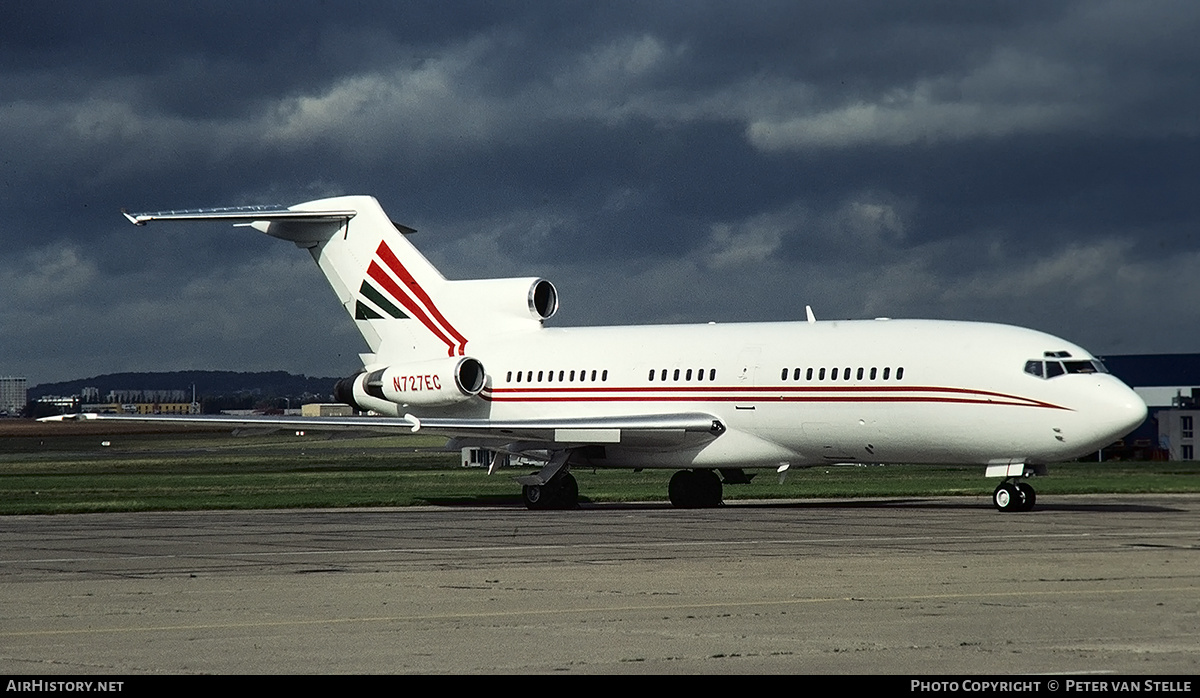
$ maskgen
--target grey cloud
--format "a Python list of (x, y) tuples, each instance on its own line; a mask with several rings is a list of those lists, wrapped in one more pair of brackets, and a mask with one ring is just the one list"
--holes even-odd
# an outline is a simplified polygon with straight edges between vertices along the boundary
[(559, 3), (539, 5), (305, 2), (208, 8), (125, 2), (96, 7), (47, 3), (15, 7), (0, 27), (0, 165), (2, 323), (0, 373), (23, 372), (40, 381), (126, 368), (279, 368), (338, 374), (362, 346), (305, 255), (265, 237), (207, 227), (132, 230), (116, 209), (291, 202), (344, 193), (376, 194), (393, 218), (421, 229), (415, 241), (450, 277), (542, 275), (564, 291), (559, 323), (798, 319), (810, 302), (822, 317), (923, 316), (989, 319), (1048, 328), (1100, 351), (1189, 351), (1200, 338), (1190, 309), (1200, 290), (1183, 278), (1200, 249), (1195, 184), (1200, 173), (1194, 76), (1200, 67), (1200, 12), (1190, 3), (1038, 2), (1034, 3)]

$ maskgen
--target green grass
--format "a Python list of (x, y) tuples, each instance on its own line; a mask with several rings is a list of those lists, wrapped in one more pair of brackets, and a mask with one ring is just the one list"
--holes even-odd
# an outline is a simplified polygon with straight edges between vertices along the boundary
[[(441, 452), (442, 438), (414, 436), (331, 439), (310, 436), (276, 435), (237, 438), (220, 431), (179, 434), (131, 433), (108, 434), (85, 430), (0, 436), (0, 514), (157, 510), (489, 504), (520, 505), (519, 486), (511, 479), (529, 469), (507, 469), (489, 478), (483, 470), (458, 467), (458, 454)], [(845, 466), (793, 470), (782, 486), (773, 471), (759, 471), (751, 484), (726, 486), (725, 499), (989, 495), (998, 481), (982, 477), (981, 466)], [(1063, 463), (1050, 468), (1050, 477), (1037, 479), (1038, 494), (1200, 492), (1200, 463)], [(583, 501), (665, 501), (670, 471), (576, 471)]]

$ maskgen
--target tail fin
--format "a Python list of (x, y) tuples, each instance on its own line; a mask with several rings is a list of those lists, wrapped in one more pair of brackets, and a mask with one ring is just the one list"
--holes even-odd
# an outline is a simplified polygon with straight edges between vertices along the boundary
[[(374, 353), (394, 353), (403, 346), (410, 358), (464, 355), (468, 340), (433, 299), (441, 295), (448, 282), (432, 264), (403, 237), (413, 229), (393, 223), (372, 196), (353, 196), (310, 202), (294, 206), (292, 210), (314, 211), (332, 209), (349, 209), (357, 212), (331, 235), (308, 248)], [(273, 229), (279, 224), (285, 234), (290, 224), (285, 221), (270, 223), (263, 232), (288, 239)], [(364, 357), (364, 365), (376, 363), (369, 357)]]
[(404, 236), (414, 230), (392, 222), (372, 196), (347, 196), (308, 202), (289, 207), (242, 207), (124, 215), (138, 226), (154, 220), (226, 220), (251, 227), (308, 249), (373, 352), (362, 357), (368, 369), (391, 362), (466, 355), (470, 335), (535, 329), (557, 309), (557, 292), (549, 282), (541, 279), (513, 279), (448, 281)]

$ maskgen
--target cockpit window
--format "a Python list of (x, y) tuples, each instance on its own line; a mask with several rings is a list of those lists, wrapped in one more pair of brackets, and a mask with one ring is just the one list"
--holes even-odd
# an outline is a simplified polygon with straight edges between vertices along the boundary
[[(1094, 359), (1090, 360), (1072, 360), (1068, 361), (1046, 360), (1031, 360), (1026, 362), (1024, 369), (1025, 373), (1042, 378), (1048, 379), (1067, 374), (1109, 373), (1101, 361)], [(1065, 354), (1067, 352), (1053, 352)], [(1052, 352), (1046, 352), (1048, 356)]]

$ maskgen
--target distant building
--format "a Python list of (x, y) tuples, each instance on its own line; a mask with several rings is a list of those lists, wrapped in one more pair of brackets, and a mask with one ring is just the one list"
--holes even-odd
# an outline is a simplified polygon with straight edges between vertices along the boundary
[(0, 377), (0, 413), (5, 413), (11, 416), (20, 415), (25, 408), (27, 403), (27, 379), (23, 377)]
[(36, 401), (38, 405), (48, 406), (60, 413), (70, 414), (79, 412), (79, 401), (78, 396), (65, 396), (47, 395), (40, 398)]
[(1158, 411), (1155, 416), (1158, 425), (1159, 447), (1169, 452), (1169, 460), (1191, 461), (1197, 460), (1196, 441), (1196, 427), (1200, 422), (1200, 409), (1167, 409)]
[(150, 414), (185, 415), (200, 413), (200, 407), (198, 403), (179, 402), (175, 403), (115, 403), (91, 403), (81, 405), (78, 411), (114, 414), (139, 414), (143, 415)]
[(348, 405), (340, 403), (312, 403), (301, 406), (301, 415), (305, 417), (353, 416), (353, 408)]
[(1139, 459), (1145, 458), (1177, 460), (1196, 460), (1193, 438), (1194, 428), (1184, 428), (1185, 424), (1194, 424), (1200, 412), (1200, 354), (1159, 354), (1155, 355), (1124, 355), (1104, 357), (1105, 364), (1111, 372), (1131, 387), (1148, 404), (1148, 419), (1140, 427), (1113, 446), (1105, 449), (1107, 455), (1121, 457), (1122, 452), (1128, 457)]

